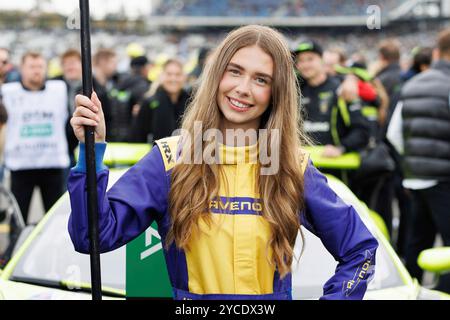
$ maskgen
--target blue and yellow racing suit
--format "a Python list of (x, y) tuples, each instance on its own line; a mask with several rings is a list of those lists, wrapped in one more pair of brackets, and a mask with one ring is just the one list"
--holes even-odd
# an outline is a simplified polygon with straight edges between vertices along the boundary
[[(172, 244), (164, 253), (175, 299), (292, 299), (291, 273), (282, 278), (271, 261), (272, 251), (267, 245), (271, 236), (270, 226), (262, 214), (262, 205), (256, 185), (257, 165), (249, 160), (249, 155), (256, 146), (232, 147), (221, 145), (220, 154), (226, 157), (225, 163), (221, 165), (226, 178), (220, 181), (219, 196), (209, 204), (213, 223), (208, 226), (204, 220), (199, 220), (199, 231), (191, 237), (188, 248), (183, 250)], [(101, 252), (111, 251), (131, 241), (147, 229), (154, 220), (158, 223), (158, 230), (164, 246), (170, 223), (170, 215), (168, 209), (171, 170), (175, 166), (179, 136), (159, 140), (149, 153), (129, 170), (106, 192), (109, 170), (101, 164), (106, 144), (96, 144), (99, 221), (99, 243)], [(375, 254), (378, 244), (352, 207), (344, 203), (330, 188), (325, 177), (304, 156), (304, 193), (306, 209), (299, 213), (299, 219), (304, 226), (320, 238), (327, 249), (339, 263), (334, 276), (325, 284), (322, 299), (361, 299), (366, 291), (367, 282), (374, 273)], [(68, 184), (72, 210), (69, 222), (69, 232), (76, 250), (82, 253), (89, 253), (88, 224), (86, 202), (84, 155), (84, 146), (81, 144), (79, 162), (71, 171)], [(355, 283), (355, 277), (363, 267), (369, 271)]]

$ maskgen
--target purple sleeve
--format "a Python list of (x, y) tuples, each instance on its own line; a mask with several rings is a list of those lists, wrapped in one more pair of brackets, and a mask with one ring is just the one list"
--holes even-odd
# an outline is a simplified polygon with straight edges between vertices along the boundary
[(324, 295), (319, 299), (363, 299), (367, 287), (367, 283), (374, 276), (376, 250), (378, 246), (378, 242), (364, 224), (358, 214), (353, 207), (343, 202), (329, 186), (325, 177), (310, 162), (305, 173), (305, 191), (306, 209), (301, 216), (303, 225), (314, 234), (319, 237), (326, 248), (338, 263), (335, 273), (324, 285)]
[[(149, 227), (154, 220), (160, 220), (167, 208), (168, 185), (167, 178), (162, 158), (159, 149), (155, 146), (144, 158), (131, 168), (106, 192), (109, 173), (107, 167), (97, 172), (97, 182), (99, 217), (99, 244), (101, 252), (107, 252), (115, 249), (134, 239)], [(68, 184), (72, 211), (70, 215), (68, 229), (76, 251), (83, 253), (89, 253), (88, 220), (87, 211), (86, 174), (74, 167), (70, 172)]]

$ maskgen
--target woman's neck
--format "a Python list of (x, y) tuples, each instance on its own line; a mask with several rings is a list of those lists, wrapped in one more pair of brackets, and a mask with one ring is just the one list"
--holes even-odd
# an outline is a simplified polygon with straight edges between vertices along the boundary
[[(221, 129), (223, 138), (223, 142), (225, 145), (237, 147), (253, 145), (257, 143), (258, 139), (258, 135), (259, 121), (257, 123), (241, 124), (222, 123)], [(226, 120), (223, 122), (227, 122)]]

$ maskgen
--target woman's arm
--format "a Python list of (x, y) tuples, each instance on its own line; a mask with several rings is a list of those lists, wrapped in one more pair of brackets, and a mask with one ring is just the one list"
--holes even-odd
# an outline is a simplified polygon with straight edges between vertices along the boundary
[(306, 209), (302, 217), (302, 224), (313, 233), (320, 238), (326, 248), (338, 263), (334, 276), (329, 279), (324, 286), (324, 293), (321, 299), (362, 299), (367, 288), (367, 284), (374, 274), (375, 256), (378, 243), (366, 227), (353, 207), (344, 203), (329, 186), (326, 179), (310, 162), (305, 172), (305, 193)]
[[(159, 220), (167, 208), (168, 183), (163, 162), (159, 149), (155, 146), (144, 158), (131, 168), (106, 193), (109, 171), (105, 166), (97, 166), (97, 179), (99, 222), (99, 244), (101, 252), (111, 251), (131, 241), (148, 228), (153, 220)], [(68, 183), (72, 210), (69, 221), (69, 234), (77, 252), (88, 253), (89, 249), (86, 182), (86, 172), (84, 164), (84, 145), (80, 144), (79, 164), (71, 170)], [(96, 163), (102, 163), (105, 144), (96, 143)]]

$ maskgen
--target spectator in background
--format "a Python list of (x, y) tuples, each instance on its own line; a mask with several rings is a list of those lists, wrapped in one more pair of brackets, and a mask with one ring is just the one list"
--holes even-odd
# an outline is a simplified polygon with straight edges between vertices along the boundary
[(5, 139), (6, 125), (8, 117), (8, 114), (6, 108), (3, 103), (1, 99), (0, 100), (0, 183), (3, 183), (4, 175), (4, 151)]
[(362, 103), (362, 113), (367, 120), (370, 128), (370, 139), (374, 142), (380, 138), (380, 129), (384, 124), (386, 117), (389, 101), (389, 99), (385, 90), (379, 79), (372, 77), (368, 71), (364, 60), (360, 61), (355, 61), (349, 60), (348, 66), (340, 65), (336, 65), (335, 69), (337, 76), (342, 79), (349, 74), (354, 75), (357, 79), (358, 95)]
[[(0, 269), (3, 269), (6, 264), (10, 259), (13, 249), (13, 247), (19, 235), (19, 229), (13, 218), (9, 218), (8, 209), (7, 204), (2, 201), (0, 203), (0, 224), (4, 224), (6, 223), (10, 226), (9, 235), (9, 240), (4, 241), (2, 233), (2, 238), (0, 241)], [(0, 98), (0, 184), (4, 184), (4, 172), (5, 168), (4, 163), (4, 152), (5, 136), (7, 119), (8, 115), (5, 106)]]
[(5, 165), (11, 172), (11, 190), (17, 200), (25, 222), (27, 222), (30, 201), (35, 186), (39, 186), (46, 212), (62, 194), (64, 190), (64, 173), (69, 165), (67, 142), (65, 134), (65, 127), (68, 116), (67, 105), (67, 90), (63, 81), (57, 80), (46, 81), (47, 62), (40, 53), (28, 52), (22, 58), (20, 71), (22, 81), (4, 84), (1, 88), (4, 103), (8, 113), (8, 124), (6, 133), (5, 156)]
[(344, 50), (340, 48), (336, 47), (335, 47), (327, 49), (323, 53), (323, 59), (326, 71), (328, 75), (334, 77), (334, 76), (338, 76), (337, 70), (336, 69), (340, 67), (345, 67), (347, 58)]
[(429, 69), (431, 65), (432, 59), (432, 55), (433, 49), (429, 47), (419, 48), (421, 47), (417, 47), (412, 50), (413, 59), (411, 67), (407, 71), (402, 74), (402, 80), (406, 82), (408, 80), (420, 73)]
[(188, 86), (193, 87), (203, 71), (209, 55), (211, 53), (211, 49), (206, 47), (202, 47), (199, 52), (198, 57), (197, 65), (196, 66), (191, 72), (188, 76)]
[[(378, 119), (380, 131), (385, 125), (387, 120), (388, 109), (390, 103), (388, 94), (383, 84), (380, 79), (372, 75), (369, 69), (365, 55), (361, 52), (356, 52), (351, 55), (349, 62), (350, 66), (363, 66), (364, 71), (371, 80), (371, 84), (376, 91), (376, 94), (379, 101), (378, 110)], [(360, 97), (364, 100), (370, 100), (369, 95), (361, 94), (360, 92)], [(377, 138), (383, 138), (380, 133)], [(367, 93), (371, 91), (369, 90)]]
[(106, 124), (110, 126), (107, 133), (107, 138), (110, 134), (111, 125), (110, 125), (112, 117), (111, 104), (109, 93), (115, 86), (114, 79), (116, 75), (118, 61), (117, 56), (114, 50), (105, 48), (100, 48), (95, 53), (93, 57), (93, 88), (102, 104)]
[(139, 110), (138, 105), (142, 100), (145, 94), (149, 89), (151, 85), (151, 81), (149, 79), (149, 73), (153, 65), (151, 61), (145, 56), (140, 56), (133, 58), (130, 62), (130, 66), (131, 72), (130, 83), (129, 87), (131, 88), (131, 96), (130, 105), (132, 109)]
[[(392, 179), (394, 164), (389, 154), (389, 150), (382, 140), (380, 130), (384, 123), (386, 116), (389, 100), (385, 90), (380, 80), (371, 76), (362, 60), (359, 62), (349, 60), (349, 67), (339, 67), (338, 72), (344, 74), (351, 74), (357, 77), (358, 93), (362, 106), (361, 110), (364, 117), (367, 121), (369, 132), (368, 146), (361, 155), (361, 166), (356, 170), (351, 173), (352, 190), (359, 198), (367, 204), (369, 208), (381, 214), (384, 218), (384, 212), (391, 212), (392, 198), (388, 199), (380, 195), (379, 189)], [(386, 218), (388, 222), (392, 220), (392, 215)], [(391, 231), (390, 223), (387, 230)]]
[(151, 143), (155, 140), (172, 135), (173, 131), (179, 127), (181, 117), (186, 107), (188, 101), (189, 95), (183, 88), (185, 86), (186, 76), (183, 71), (183, 66), (181, 62), (175, 59), (169, 59), (163, 66), (162, 72), (159, 80), (159, 84), (153, 84), (157, 88), (155, 93), (143, 101), (138, 114), (134, 120), (132, 139), (135, 142), (147, 142)]
[[(55, 79), (64, 81), (67, 87), (68, 99), (68, 112), (70, 116), (74, 111), (74, 106), (75, 96), (81, 91), (82, 85), (82, 70), (81, 55), (79, 51), (75, 49), (69, 49), (62, 54), (60, 59), (63, 74)], [(74, 134), (68, 118), (66, 125), (66, 136), (68, 141), (68, 145), (70, 161), (70, 167), (75, 166), (75, 161), (74, 152), (78, 144), (78, 141)]]
[(147, 76), (152, 65), (146, 56), (138, 56), (131, 59), (130, 65), (131, 72), (120, 77), (116, 85), (109, 93), (111, 105), (111, 127), (109, 141), (130, 141), (131, 127), (133, 115), (137, 115), (139, 111), (139, 106), (145, 94), (149, 89), (151, 83)]
[(296, 57), (296, 67), (302, 79), (301, 93), (303, 97), (302, 102), (302, 106), (305, 110), (306, 114), (305, 119), (305, 130), (313, 139), (317, 143), (325, 146), (323, 156), (328, 157), (337, 157), (346, 152), (360, 150), (366, 147), (369, 138), (368, 125), (361, 112), (361, 105), (358, 98), (357, 83), (356, 79), (352, 83), (354, 88), (354, 92), (346, 97), (341, 96), (343, 88), (337, 78), (328, 76), (325, 67), (322, 57), (323, 51), (319, 44), (313, 41), (305, 41), (299, 44), (295, 51)]
[[(432, 65), (430, 70), (421, 73), (406, 83), (402, 90), (400, 100), (395, 111), (388, 129), (387, 137), (403, 157), (405, 177), (402, 184), (412, 192), (412, 222), (406, 246), (406, 266), (412, 276), (421, 281), (423, 272), (417, 264), (417, 259), (420, 252), (433, 246), (437, 232), (441, 235), (444, 246), (450, 246), (450, 114), (449, 104), (450, 86), (450, 29), (446, 29), (439, 34), (435, 54), (436, 60)], [(450, 293), (450, 274), (443, 274), (436, 289)]]
[(62, 54), (61, 59), (61, 64), (63, 75), (57, 79), (64, 81), (68, 87), (69, 107), (69, 111), (71, 114), (74, 110), (74, 98), (80, 89), (82, 85), (82, 72), (81, 55), (79, 51), (75, 49), (69, 49)]
[[(403, 83), (401, 75), (402, 71), (399, 63), (400, 59), (400, 43), (394, 39), (388, 39), (381, 42), (378, 47), (378, 57), (376, 75), (383, 85), (388, 95), (390, 101), (386, 125), (388, 124), (390, 118), (393, 112), (398, 100), (401, 88)], [(387, 126), (382, 131), (386, 131)]]
[(10, 61), (10, 53), (8, 49), (4, 48), (0, 48), (0, 86), (4, 83), (19, 81), (20, 81), (20, 73), (14, 67)]
[(118, 61), (117, 56), (114, 50), (105, 48), (101, 48), (94, 53), (93, 62), (93, 71), (94, 77), (97, 83), (105, 88), (109, 90), (113, 85), (112, 83), (114, 75), (116, 74)]
[[(400, 96), (400, 92), (403, 84), (402, 77), (402, 71), (400, 65), (400, 43), (395, 39), (387, 39), (380, 42), (378, 49), (378, 65), (377, 78), (379, 78), (383, 85), (389, 98), (389, 105), (386, 120), (380, 130), (380, 138), (386, 141), (386, 134), (387, 128)], [(393, 230), (392, 223), (393, 216), (392, 207), (394, 197), (398, 200), (400, 215), (400, 220), (408, 220), (410, 216), (410, 195), (408, 191), (404, 189), (402, 185), (403, 175), (401, 167), (401, 160), (394, 148), (390, 147), (391, 153), (396, 160), (396, 168), (391, 178), (387, 180), (380, 190), (380, 198), (386, 199), (384, 207), (378, 209), (378, 213), (382, 216), (391, 235)], [(401, 255), (403, 254), (401, 246), (396, 248), (398, 254)]]

